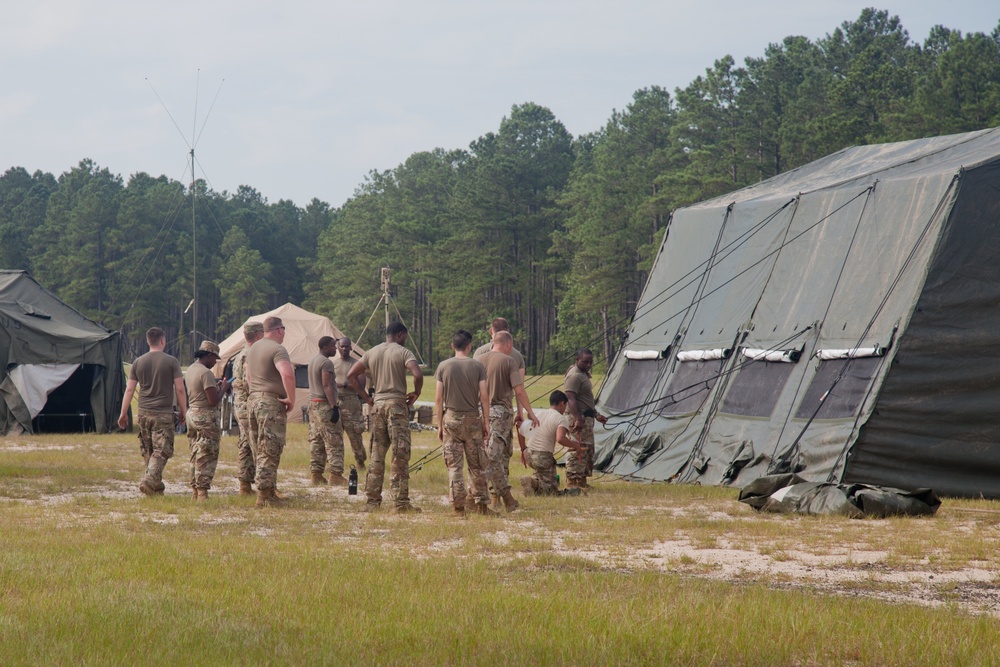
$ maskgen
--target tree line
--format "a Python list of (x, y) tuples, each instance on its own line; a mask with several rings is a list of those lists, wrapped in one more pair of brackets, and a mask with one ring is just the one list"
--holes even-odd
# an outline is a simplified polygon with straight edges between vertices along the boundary
[[(13, 167), (0, 177), (0, 267), (28, 269), (42, 284), (83, 313), (124, 334), (135, 352), (141, 351), (143, 330), (154, 323), (168, 329), (172, 349), (185, 359), (191, 348), (190, 333), (220, 341), (248, 316), (290, 301), (326, 315), (353, 337), (373, 318), (364, 346), (377, 342), (384, 319), (370, 316), (380, 296), (379, 271), (385, 265), (393, 269), (394, 301), (421, 356), (432, 365), (445, 356), (452, 331), (471, 327), (481, 343), (490, 317), (506, 316), (529, 366), (537, 372), (564, 368), (566, 355), (585, 344), (606, 358), (613, 353), (633, 311), (674, 209), (763, 180), (851, 145), (880, 143), (1000, 126), (1000, 23), (989, 33), (966, 34), (936, 25), (922, 43), (912, 40), (897, 16), (868, 8), (818, 40), (792, 35), (739, 65), (725, 55), (683, 89), (642, 88), (597, 131), (574, 138), (548, 108), (532, 102), (514, 105), (495, 131), (473, 140), (466, 149), (418, 151), (394, 169), (371, 172), (339, 209), (315, 198), (304, 209), (285, 199), (273, 204), (251, 186), (217, 194), (199, 180), (189, 185), (139, 172), (125, 180), (87, 159), (59, 176)], [(197, 305), (185, 313), (197, 287)]]

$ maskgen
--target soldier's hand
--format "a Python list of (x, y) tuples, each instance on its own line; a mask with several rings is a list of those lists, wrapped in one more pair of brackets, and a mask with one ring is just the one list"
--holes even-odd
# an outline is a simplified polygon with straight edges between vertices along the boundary
[(336, 424), (340, 421), (340, 411), (338, 406), (333, 406), (331, 413), (331, 417), (330, 419), (331, 423)]
[(406, 402), (408, 406), (412, 406), (420, 395), (415, 392), (411, 392), (406, 395)]
[(127, 415), (122, 414), (119, 418), (117, 424), (122, 430), (126, 430), (128, 424)]
[(278, 401), (285, 406), (286, 413), (291, 412), (294, 406), (294, 403), (292, 399), (288, 398), (280, 399), (279, 397)]
[(606, 424), (608, 420), (609, 419), (605, 416), (600, 414), (597, 414), (595, 418), (598, 422), (602, 424)]
[(443, 426), (439, 426), (438, 431), (438, 437), (439, 441), (443, 442)]

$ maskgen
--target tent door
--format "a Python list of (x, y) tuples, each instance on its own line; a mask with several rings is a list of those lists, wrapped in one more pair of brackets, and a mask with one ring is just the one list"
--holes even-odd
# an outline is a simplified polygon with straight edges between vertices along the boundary
[(91, 401), (94, 380), (101, 367), (94, 364), (82, 364), (64, 383), (49, 394), (48, 399), (42, 410), (32, 421), (32, 432), (37, 433), (71, 433), (90, 432), (96, 430)]

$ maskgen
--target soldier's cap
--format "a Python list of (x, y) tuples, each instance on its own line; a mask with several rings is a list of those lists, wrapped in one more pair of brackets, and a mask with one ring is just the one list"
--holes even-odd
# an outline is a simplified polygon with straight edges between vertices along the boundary
[(201, 357), (210, 354), (220, 357), (220, 349), (217, 344), (209, 340), (204, 340), (201, 344), (198, 351), (196, 352), (195, 356), (200, 358)]
[(264, 328), (263, 324), (259, 322), (253, 321), (245, 324), (243, 328), (243, 332), (245, 337), (253, 336), (259, 333), (264, 333)]

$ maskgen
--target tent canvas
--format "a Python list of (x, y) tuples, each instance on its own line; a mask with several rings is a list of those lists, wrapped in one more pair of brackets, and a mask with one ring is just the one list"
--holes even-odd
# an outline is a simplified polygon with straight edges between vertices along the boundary
[[(862, 483), (908, 489), (928, 487), (949, 495), (1000, 497), (1000, 419), (994, 418), (1000, 386), (1000, 268), (995, 249), (1000, 246), (1000, 128), (884, 145), (853, 147), (728, 195), (675, 211), (619, 353), (611, 365), (598, 399), (603, 411), (614, 415), (609, 429), (597, 429), (597, 468), (643, 479), (742, 485), (764, 475), (794, 471), (809, 481)], [(705, 352), (724, 351), (715, 360), (679, 361)]]
[(25, 271), (0, 270), (0, 433), (5, 434), (34, 431), (69, 431), (92, 430), (108, 432), (115, 428), (124, 382), (120, 336), (85, 317), (42, 287)]
[[(347, 336), (327, 318), (311, 312), (290, 303), (287, 303), (275, 309), (258, 315), (251, 316), (220, 344), (220, 360), (213, 370), (220, 378), (227, 363), (246, 346), (243, 334), (243, 324), (253, 321), (263, 323), (264, 319), (272, 316), (281, 318), (286, 329), (283, 345), (288, 352), (297, 376), (296, 408), (289, 416), (289, 421), (302, 422), (301, 407), (307, 404), (308, 395), (307, 382), (304, 382), (304, 369), (318, 353), (318, 340), (325, 336), (330, 336), (338, 339)], [(364, 349), (353, 343), (353, 356), (359, 358), (364, 353)]]

